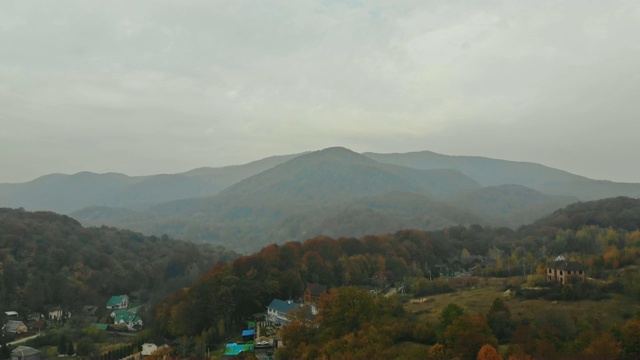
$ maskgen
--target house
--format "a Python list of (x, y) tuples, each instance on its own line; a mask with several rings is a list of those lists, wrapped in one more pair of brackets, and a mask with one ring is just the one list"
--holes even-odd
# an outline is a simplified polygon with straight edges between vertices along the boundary
[(8, 320), (2, 329), (3, 329), (6, 334), (19, 334), (26, 333), (28, 330), (27, 326), (21, 321), (15, 320)]
[(576, 277), (580, 279), (583, 283), (585, 278), (585, 273), (583, 269), (582, 265), (576, 262), (564, 261), (555, 261), (549, 268), (548, 266), (546, 273), (548, 282), (557, 282), (563, 284), (567, 284), (570, 277)]
[(26, 346), (19, 346), (12, 351), (11, 352), (11, 360), (41, 360), (41, 353), (39, 350)]
[(129, 297), (126, 295), (121, 295), (117, 296), (112, 296), (107, 303), (106, 308), (111, 310), (116, 309), (126, 309), (129, 305)]
[(267, 321), (273, 324), (280, 325), (288, 324), (289, 322), (288, 313), (293, 310), (301, 307), (301, 304), (296, 303), (290, 300), (285, 301), (278, 299), (273, 299), (271, 303), (267, 307)]
[(56, 307), (51, 308), (48, 313), (48, 316), (49, 320), (58, 320), (62, 319), (63, 315), (63, 311), (61, 307), (60, 306), (56, 306)]
[(327, 291), (327, 287), (323, 285), (312, 283), (307, 283), (307, 285), (303, 295), (304, 303), (309, 304), (313, 303), (317, 303), (321, 295)]
[(127, 326), (128, 330), (133, 331), (138, 330), (144, 326), (143, 322), (140, 316), (125, 309), (118, 309), (113, 311), (110, 315), (116, 325), (123, 324)]
[(39, 321), (44, 319), (44, 315), (40, 313), (36, 312), (32, 313), (30, 313), (27, 318), (28, 321)]
[(155, 352), (162, 349), (169, 348), (170, 346), (167, 340), (159, 338), (154, 339), (150, 340), (142, 344), (142, 348), (141, 355), (143, 356), (147, 356), (151, 355)]

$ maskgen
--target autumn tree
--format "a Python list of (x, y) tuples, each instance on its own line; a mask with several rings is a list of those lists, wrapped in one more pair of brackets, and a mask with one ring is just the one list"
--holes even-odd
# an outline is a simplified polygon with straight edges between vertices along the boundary
[(621, 329), (621, 343), (623, 354), (623, 359), (636, 359), (640, 358), (640, 320), (636, 319), (631, 319), (624, 324)]
[(365, 322), (371, 321), (375, 314), (374, 307), (374, 300), (372, 296), (368, 291), (355, 287), (340, 287), (342, 288), (333, 289), (327, 294), (323, 294), (320, 299), (319, 304), (318, 322), (329, 335), (333, 338), (338, 338), (346, 334), (359, 330)]
[(454, 356), (459, 356), (463, 359), (471, 359), (475, 358), (479, 351), (487, 343), (495, 348), (498, 344), (497, 340), (483, 316), (464, 314), (455, 319), (446, 329), (445, 334), (445, 343), (452, 352)]
[(583, 353), (584, 358), (587, 359), (614, 360), (619, 358), (622, 351), (621, 345), (614, 337), (607, 333), (603, 333), (591, 340), (589, 344), (586, 348)]
[(497, 350), (493, 346), (489, 344), (485, 344), (479, 351), (477, 356), (477, 360), (502, 360), (502, 357), (498, 354)]

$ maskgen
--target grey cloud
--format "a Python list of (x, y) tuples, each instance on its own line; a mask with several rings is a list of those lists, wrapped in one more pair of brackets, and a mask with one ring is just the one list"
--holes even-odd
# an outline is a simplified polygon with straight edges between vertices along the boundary
[[(0, 5), (0, 126), (11, 129), (0, 135), (3, 145), (0, 164), (5, 170), (0, 181), (24, 180), (50, 172), (117, 171), (133, 174), (182, 171), (190, 167), (222, 165), (253, 160), (261, 157), (341, 145), (360, 151), (409, 151), (426, 149), (451, 154), (481, 155), (539, 162), (598, 178), (640, 181), (640, 173), (625, 165), (640, 148), (629, 136), (640, 131), (635, 96), (639, 89), (640, 44), (633, 35), (640, 32), (640, 7), (635, 1), (437, 2), (239, 1), (145, 1), (73, 2), (4, 1)], [(20, 149), (21, 159), (8, 155), (8, 148)]]

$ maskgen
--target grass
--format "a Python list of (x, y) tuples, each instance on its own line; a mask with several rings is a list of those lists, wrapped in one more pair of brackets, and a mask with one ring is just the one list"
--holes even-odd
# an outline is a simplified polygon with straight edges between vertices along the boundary
[(409, 312), (416, 314), (421, 321), (425, 321), (435, 324), (438, 320), (441, 310), (450, 303), (455, 303), (466, 308), (472, 314), (486, 314), (495, 298), (502, 297), (511, 311), (513, 318), (518, 321), (527, 318), (533, 320), (542, 313), (551, 309), (566, 313), (572, 318), (576, 319), (589, 317), (597, 318), (604, 327), (608, 328), (615, 324), (621, 324), (640, 311), (640, 303), (629, 297), (613, 293), (610, 299), (595, 301), (586, 300), (569, 302), (565, 301), (549, 301), (540, 299), (528, 300), (522, 300), (512, 296), (508, 298), (503, 297), (505, 283), (515, 284), (522, 278), (510, 278), (508, 279), (493, 279), (483, 280), (480, 286), (472, 289), (462, 289), (452, 293), (429, 296), (424, 303), (407, 303), (404, 308)]

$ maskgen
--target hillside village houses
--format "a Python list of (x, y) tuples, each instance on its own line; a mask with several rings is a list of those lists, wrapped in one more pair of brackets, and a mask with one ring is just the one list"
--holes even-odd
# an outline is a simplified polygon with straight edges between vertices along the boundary
[(128, 308), (129, 304), (129, 297), (126, 295), (120, 295), (116, 296), (113, 296), (109, 299), (107, 303), (106, 308), (110, 310), (120, 309), (124, 309)]
[(21, 321), (17, 320), (8, 320), (4, 326), (2, 328), (4, 334), (18, 334), (16, 335), (22, 334), (27, 332), (28, 330), (27, 326)]
[(63, 316), (63, 311), (61, 307), (60, 306), (56, 306), (56, 307), (51, 308), (48, 313), (48, 318), (51, 320), (60, 320)]
[(25, 346), (19, 346), (11, 351), (11, 360), (39, 360), (43, 357), (40, 351), (31, 347)]
[(556, 282), (565, 285), (568, 283), (570, 278), (577, 278), (583, 283), (585, 279), (585, 272), (582, 265), (576, 262), (567, 261), (563, 256), (559, 256), (554, 263), (549, 266), (546, 271), (547, 279), (548, 282)]
[(274, 325), (285, 325), (289, 323), (288, 313), (295, 309), (299, 308), (303, 305), (289, 300), (286, 301), (278, 299), (273, 299), (271, 303), (267, 306), (267, 310), (266, 321)]
[(305, 304), (316, 304), (322, 294), (327, 291), (327, 287), (323, 285), (319, 284), (311, 283), (307, 283), (307, 286), (304, 292), (303, 296), (303, 300)]
[(125, 325), (129, 331), (133, 331), (140, 330), (143, 326), (143, 322), (140, 316), (128, 309), (116, 309), (109, 315), (113, 319), (113, 323), (117, 325)]

